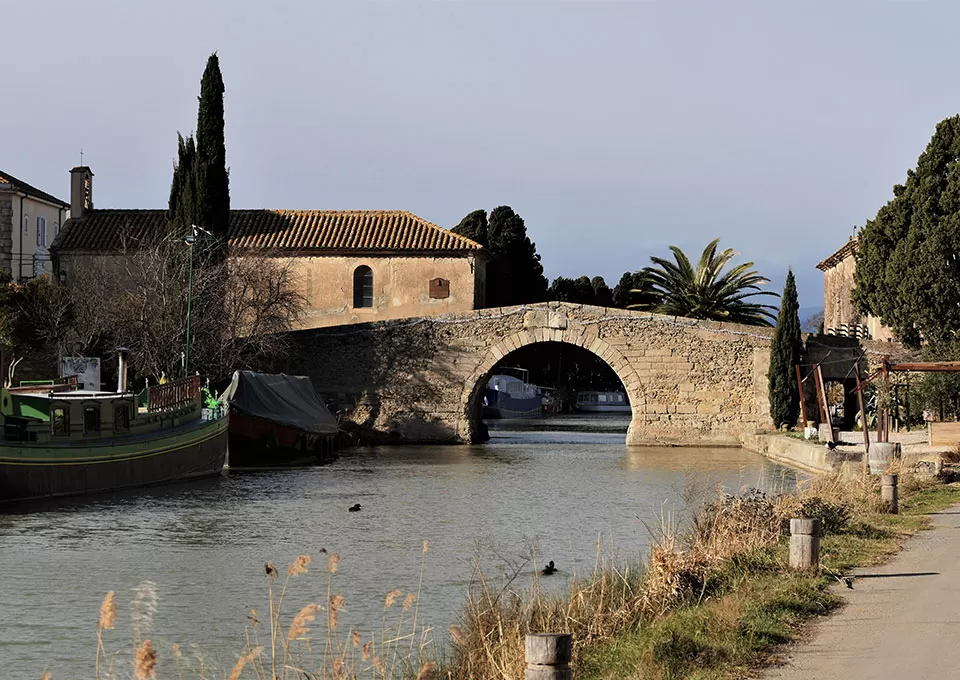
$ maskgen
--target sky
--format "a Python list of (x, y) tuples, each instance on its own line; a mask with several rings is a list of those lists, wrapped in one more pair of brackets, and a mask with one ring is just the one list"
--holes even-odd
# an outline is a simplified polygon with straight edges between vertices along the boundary
[(523, 217), (549, 278), (602, 275), (612, 287), (623, 272), (637, 270), (675, 244), (694, 258), (716, 236), (771, 279), (770, 290), (781, 291), (787, 268), (794, 268), (802, 307), (822, 307), (822, 275), (814, 266), (843, 243), (889, 199), (928, 142), (938, 121), (960, 111), (955, 27), (960, 24), (960, 4), (910, 2), (471, 1), (215, 1), (37, 0), (3, 5), (4, 87), (0, 108), (0, 169), (69, 201), (69, 169), (83, 160), (95, 172), (93, 204), (101, 208), (161, 208), (167, 201), (178, 133), (195, 129), (200, 78), (209, 53), (218, 51), (226, 87), (226, 139), (233, 208), (340, 209), (403, 209), (448, 228), (474, 209), (510, 205)]

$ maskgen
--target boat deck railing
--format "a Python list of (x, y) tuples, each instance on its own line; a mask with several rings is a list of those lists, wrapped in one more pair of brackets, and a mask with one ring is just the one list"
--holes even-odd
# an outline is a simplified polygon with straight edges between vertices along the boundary
[(162, 384), (150, 386), (148, 390), (147, 412), (152, 413), (180, 408), (200, 400), (201, 380), (199, 376), (189, 376), (182, 379)]

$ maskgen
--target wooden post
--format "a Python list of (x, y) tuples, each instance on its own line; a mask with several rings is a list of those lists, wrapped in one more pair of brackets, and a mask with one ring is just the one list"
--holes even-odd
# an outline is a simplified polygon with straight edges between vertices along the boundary
[(795, 367), (798, 385), (800, 402), (800, 406), (802, 422), (802, 427), (804, 430), (807, 426), (808, 420), (805, 406), (804, 391), (800, 365), (798, 363)]
[(798, 569), (810, 569), (819, 567), (820, 529), (820, 519), (795, 518), (790, 520), (790, 528), (791, 534), (789, 560), (791, 568)]
[(833, 431), (832, 420), (830, 416), (828, 396), (826, 392), (825, 384), (823, 380), (822, 371), (819, 365), (815, 369), (815, 374), (821, 405), (821, 411), (824, 416), (823, 422), (827, 423), (828, 441), (832, 442), (836, 441)]
[(817, 399), (818, 409), (820, 416), (820, 422), (821, 424), (828, 420), (828, 412), (825, 412), (824, 405), (826, 403), (826, 399), (821, 390), (821, 384), (819, 380), (820, 373), (819, 370), (819, 366), (814, 366), (812, 378), (813, 377)]
[(864, 452), (862, 460), (862, 471), (865, 475), (869, 472), (868, 459), (870, 443), (869, 429), (867, 425), (864, 402), (863, 398), (862, 385), (859, 375), (859, 365), (855, 368), (856, 387), (862, 432), (864, 441)]
[(564, 633), (557, 634), (545, 633), (527, 634), (525, 641), (525, 680), (572, 680), (572, 671), (569, 666), (572, 656), (572, 635)]
[(892, 514), (898, 514), (898, 475), (895, 474), (891, 475), (883, 475), (881, 480), (882, 484), (881, 491), (881, 497), (887, 513)]

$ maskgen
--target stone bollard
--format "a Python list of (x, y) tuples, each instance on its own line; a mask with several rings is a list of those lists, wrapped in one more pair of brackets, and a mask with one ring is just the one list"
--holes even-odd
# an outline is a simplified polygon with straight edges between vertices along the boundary
[(900, 457), (900, 444), (892, 442), (872, 442), (869, 447), (868, 460), (870, 473), (874, 475), (879, 475), (883, 473), (892, 462)]
[(881, 489), (881, 496), (883, 504), (887, 513), (892, 514), (898, 514), (898, 475), (894, 474), (892, 475), (883, 475), (881, 479), (882, 484)]
[(798, 569), (806, 569), (817, 568), (819, 564), (820, 532), (820, 519), (795, 518), (790, 520), (790, 530), (791, 534), (789, 559), (791, 568)]
[(557, 634), (545, 633), (527, 634), (525, 641), (525, 659), (526, 665), (525, 680), (572, 680), (572, 671), (569, 666), (572, 656), (572, 635), (563, 633)]

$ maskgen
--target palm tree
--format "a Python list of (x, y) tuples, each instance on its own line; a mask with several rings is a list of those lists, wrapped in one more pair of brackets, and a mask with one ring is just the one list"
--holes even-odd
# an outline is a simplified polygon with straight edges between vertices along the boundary
[[(650, 257), (654, 265), (641, 270), (660, 299), (656, 304), (646, 307), (655, 313), (752, 325), (773, 326), (777, 307), (748, 301), (751, 297), (764, 295), (778, 297), (776, 292), (760, 290), (760, 286), (770, 281), (751, 269), (755, 263), (747, 262), (733, 267), (727, 272), (722, 272), (736, 254), (731, 248), (717, 253), (719, 238), (706, 245), (695, 270), (685, 254), (676, 246), (671, 246), (675, 262), (657, 257)], [(642, 305), (630, 305), (635, 309)]]

